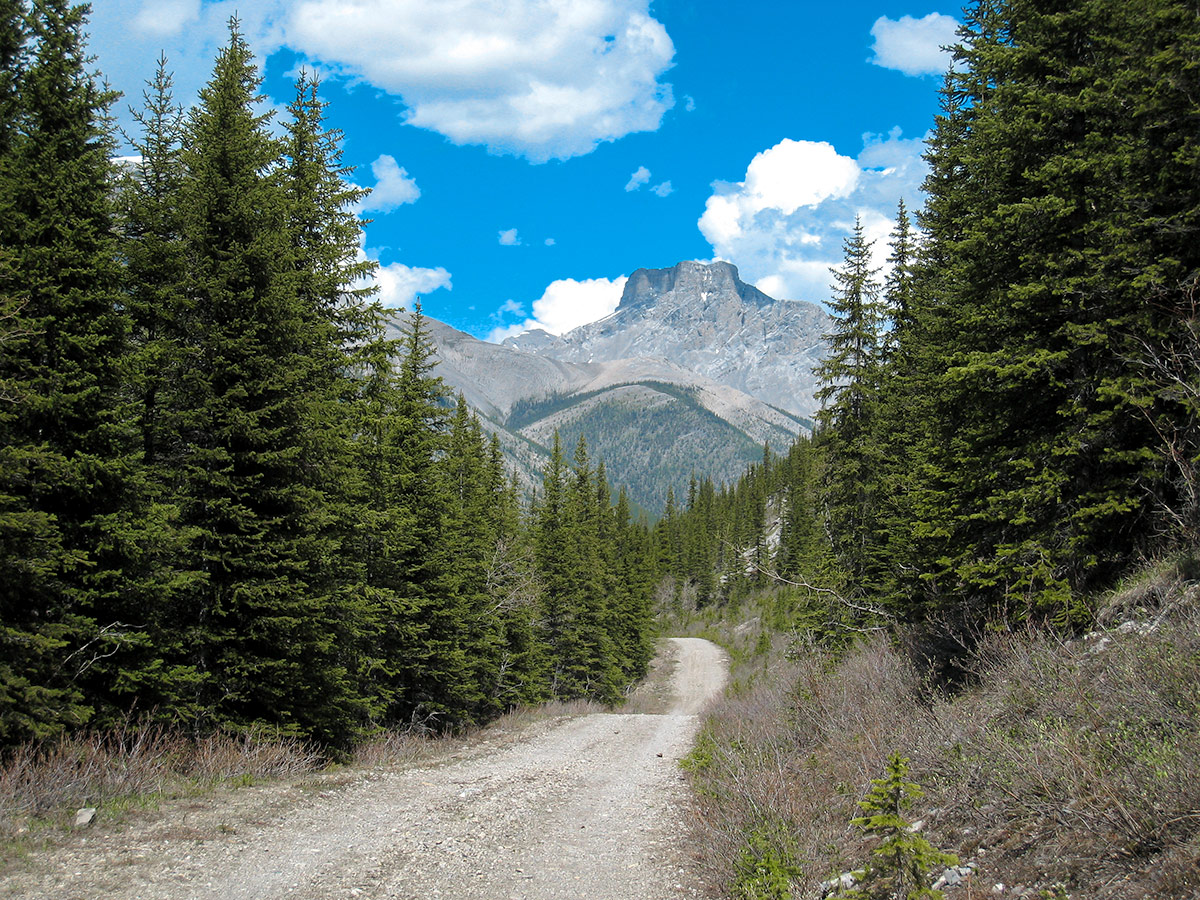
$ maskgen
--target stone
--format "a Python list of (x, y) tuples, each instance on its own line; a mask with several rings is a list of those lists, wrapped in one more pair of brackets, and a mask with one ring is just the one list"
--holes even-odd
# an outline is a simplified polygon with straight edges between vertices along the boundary
[(97, 808), (86, 807), (78, 810), (74, 820), (74, 828), (82, 828), (89, 827), (94, 823), (97, 813)]

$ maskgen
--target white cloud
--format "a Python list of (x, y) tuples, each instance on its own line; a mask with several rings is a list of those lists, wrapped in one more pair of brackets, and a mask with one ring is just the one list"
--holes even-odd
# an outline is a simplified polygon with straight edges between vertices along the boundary
[[(227, 21), (236, 13), (242, 33), (261, 62), (283, 46), (298, 52), (299, 62), (328, 76), (340, 75), (367, 82), (404, 101), (406, 122), (443, 134), (458, 144), (483, 144), (493, 152), (521, 155), (536, 163), (580, 155), (631, 133), (657, 130), (665, 113), (675, 105), (670, 84), (659, 81), (672, 64), (675, 49), (663, 25), (649, 14), (649, 0), (445, 0), (163, 0), (105, 0), (92, 6), (89, 49), (98, 55), (98, 66), (135, 106), (160, 52), (165, 52), (176, 83), (176, 99), (189, 105), (211, 73), (214, 58), (227, 39)], [(122, 103), (116, 110), (121, 125), (138, 133)]]
[(514, 228), (506, 230), (502, 230), (498, 232), (498, 240), (501, 245), (508, 246), (519, 246), (521, 241), (518, 235), (518, 229)]
[(293, 3), (286, 25), (287, 44), (311, 57), (402, 98), (407, 106), (406, 122), (444, 134), (458, 144), (483, 144), (493, 152), (521, 155), (536, 163), (590, 153), (598, 144), (633, 132), (657, 130), (665, 112), (673, 106), (672, 87), (657, 80), (670, 66), (675, 49), (664, 27), (649, 14), (649, 0), (465, 0), (299, 0)]
[(402, 205), (415, 202), (422, 195), (415, 181), (403, 167), (399, 167), (394, 157), (385, 154), (377, 158), (370, 166), (376, 182), (369, 196), (365, 198), (361, 206), (362, 211), (388, 212)]
[(668, 180), (657, 185), (650, 189), (652, 192), (661, 198), (664, 198), (672, 193), (674, 190), (670, 181)]
[(419, 295), (426, 294), (441, 288), (452, 290), (451, 274), (444, 267), (429, 268), (411, 267), (401, 263), (391, 263), (387, 265), (380, 265), (376, 272), (376, 282), (379, 287), (379, 300), (385, 308), (408, 308)]
[(861, 216), (867, 239), (876, 239), (874, 263), (881, 266), (889, 253), (886, 244), (900, 197), (912, 208), (918, 205), (920, 188), (926, 171), (923, 140), (903, 138), (898, 128), (886, 136), (865, 134), (863, 148), (857, 159), (840, 155), (829, 143), (785, 140), (753, 157), (743, 181), (734, 183), (716, 182), (698, 224), (716, 256), (738, 264), (742, 277), (773, 297), (824, 302), (830, 297), (830, 267), (842, 263), (843, 239), (850, 233), (856, 216)]
[(625, 191), (629, 192), (637, 190), (650, 181), (651, 173), (645, 166), (640, 166), (637, 170), (631, 174), (631, 176), (625, 187)]
[(142, 7), (133, 19), (132, 26), (136, 31), (158, 37), (168, 36), (178, 34), (186, 25), (199, 20), (201, 4), (200, 0), (144, 0)]
[(555, 246), (556, 242), (554, 238), (550, 237), (545, 239), (544, 244), (545, 246), (550, 247)]
[(899, 70), (909, 76), (943, 75), (951, 65), (951, 54), (941, 48), (955, 43), (958, 23), (953, 17), (937, 13), (931, 13), (919, 19), (906, 15), (897, 20), (881, 17), (875, 21), (870, 32), (875, 40), (873, 46), (875, 56), (869, 61), (884, 68)]
[[(613, 279), (599, 278), (580, 280), (570, 279), (556, 280), (549, 285), (543, 294), (532, 306), (532, 316), (520, 323), (494, 328), (486, 340), (497, 342), (532, 329), (541, 329), (554, 334), (562, 334), (578, 326), (595, 321), (612, 313), (619, 303), (627, 278), (622, 276)], [(498, 312), (503, 313), (512, 301), (508, 301)]]

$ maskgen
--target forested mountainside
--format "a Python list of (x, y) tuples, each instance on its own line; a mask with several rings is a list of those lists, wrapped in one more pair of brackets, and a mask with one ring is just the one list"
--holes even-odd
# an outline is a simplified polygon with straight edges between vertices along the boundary
[[(452, 389), (461, 392), (481, 418), (485, 430), (498, 437), (507, 463), (518, 475), (527, 491), (535, 490), (549, 457), (553, 434), (558, 431), (567, 447), (586, 437), (592, 454), (604, 459), (611, 480), (627, 489), (632, 505), (657, 516), (664, 510), (668, 491), (684, 484), (692, 473), (702, 472), (719, 483), (731, 483), (760, 455), (763, 443), (783, 448), (813, 423), (678, 362), (658, 355), (574, 361), (545, 352), (531, 353), (513, 346), (483, 342), (443, 324), (430, 321), (431, 336), (437, 348), (438, 373)], [(724, 326), (706, 337), (706, 346), (730, 345), (732, 356), (745, 337)], [(804, 402), (804, 384), (796, 383), (797, 401)], [(722, 308), (743, 302), (735, 293)], [(781, 383), (789, 380), (786, 372), (775, 375)], [(629, 340), (639, 332), (636, 327), (627, 330)], [(811, 334), (801, 330), (797, 338), (812, 339)], [(683, 267), (708, 268), (697, 264), (679, 264)]]

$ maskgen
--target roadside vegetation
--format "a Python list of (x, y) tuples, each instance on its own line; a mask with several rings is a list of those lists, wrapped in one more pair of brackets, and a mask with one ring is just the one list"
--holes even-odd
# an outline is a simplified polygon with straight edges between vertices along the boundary
[[(173, 800), (203, 798), (223, 791), (282, 783), (327, 787), (352, 782), (367, 771), (390, 769), (435, 761), (465, 750), (482, 739), (505, 740), (543, 721), (591, 714), (609, 708), (590, 700), (556, 701), (513, 709), (484, 726), (470, 726), (451, 732), (418, 723), (377, 734), (361, 742), (339, 762), (331, 762), (316, 745), (258, 728), (241, 734), (217, 733), (200, 739), (156, 724), (128, 725), (119, 728), (69, 735), (42, 742), (28, 742), (10, 750), (0, 763), (0, 871), (29, 853), (66, 840), (81, 828), (105, 828), (163, 808)], [(673, 663), (666, 657), (652, 665), (650, 674), (630, 696), (621, 711), (658, 712)], [(96, 813), (82, 822), (76, 816), (90, 809)]]
[(920, 897), (1189, 898), (1200, 896), (1200, 719), (1200, 649), (1196, 551), (1200, 529), (1200, 108), (1195, 89), (1200, 23), (1195, 5), (1173, 0), (976, 0), (965, 7), (925, 157), (929, 170), (914, 217), (901, 200), (887, 247), (887, 272), (862, 220), (845, 240), (843, 263), (832, 272), (832, 327), (819, 378), (817, 430), (728, 488), (693, 487), (685, 507), (664, 517), (672, 565), (659, 602), (683, 626), (727, 642), (738, 666), (728, 699), (715, 709), (688, 764), (697, 790), (699, 854), (731, 896), (744, 900), (830, 896), (894, 900)]
[[(679, 630), (725, 643), (735, 666), (728, 695), (709, 713), (696, 748), (684, 762), (696, 794), (692, 824), (698, 857), (726, 896), (749, 900), (825, 897), (830, 882), (867, 864), (880, 841), (852, 825), (875, 780), (884, 777), (893, 753), (908, 759), (907, 779), (925, 792), (905, 816), (934, 847), (954, 854), (972, 873), (941, 889), (946, 897), (1186, 898), (1200, 893), (1200, 782), (1194, 777), (1200, 754), (1200, 564), (1193, 554), (1182, 554), (1150, 567), (1096, 602), (1097, 631), (1072, 637), (1053, 630), (1023, 627), (991, 629), (960, 659), (962, 675), (954, 685), (937, 682), (905, 630), (859, 636), (840, 650), (823, 649), (801, 634), (775, 632), (769, 623), (777, 597), (768, 592), (738, 604), (680, 616)], [(938, 865), (925, 886), (949, 867)]]

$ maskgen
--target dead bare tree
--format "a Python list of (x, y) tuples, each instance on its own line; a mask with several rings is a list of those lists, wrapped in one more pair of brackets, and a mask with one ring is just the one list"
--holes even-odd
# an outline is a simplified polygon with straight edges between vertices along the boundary
[(1133, 341), (1139, 351), (1125, 358), (1125, 362), (1145, 372), (1153, 385), (1152, 395), (1137, 398), (1136, 406), (1157, 435), (1172, 491), (1168, 496), (1151, 488), (1154, 502), (1172, 530), (1193, 543), (1200, 534), (1200, 378), (1200, 277), (1200, 273), (1184, 286), (1184, 303), (1176, 309), (1176, 324), (1168, 338), (1156, 342), (1140, 335)]

